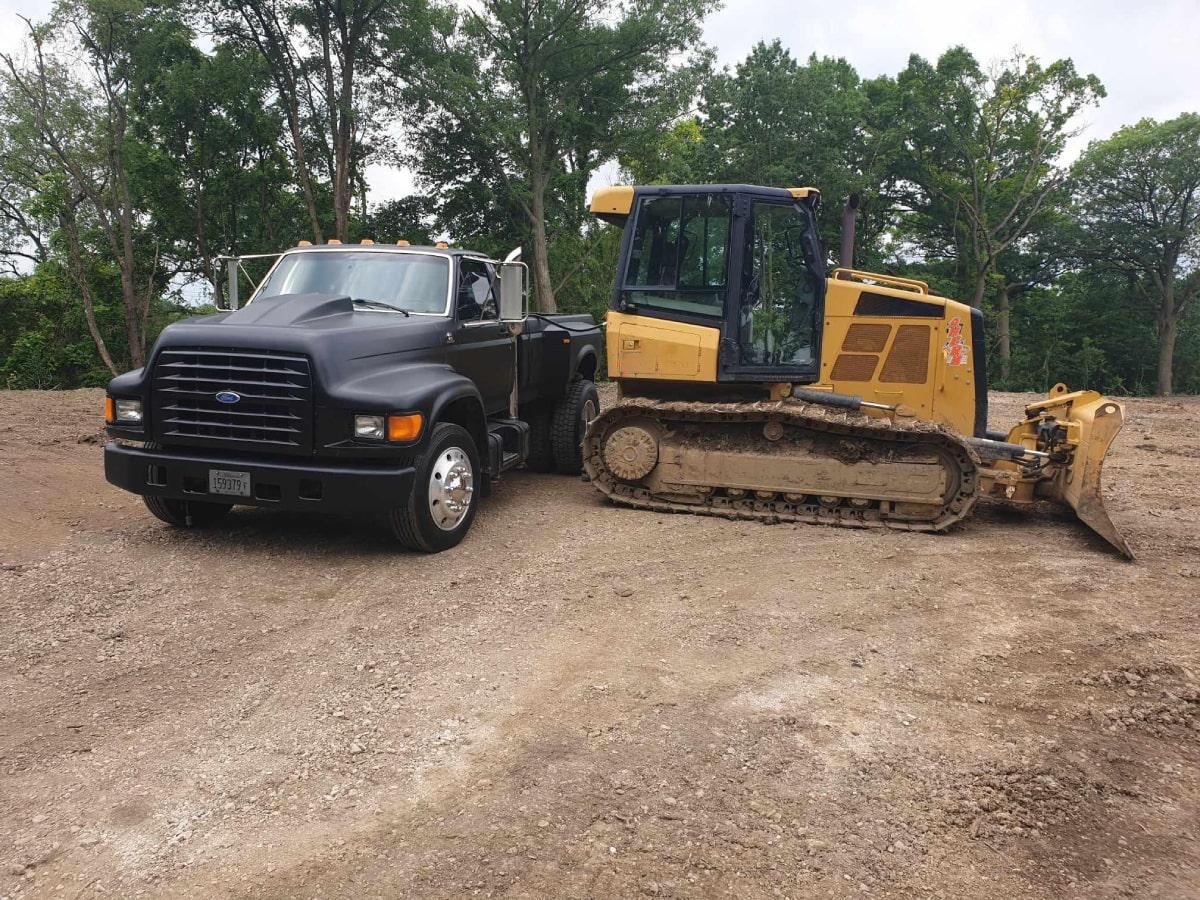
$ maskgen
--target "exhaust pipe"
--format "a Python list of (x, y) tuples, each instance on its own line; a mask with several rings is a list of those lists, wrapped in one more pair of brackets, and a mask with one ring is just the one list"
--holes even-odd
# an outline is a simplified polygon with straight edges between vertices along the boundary
[(856, 192), (850, 194), (847, 198), (843, 209), (841, 238), (840, 267), (844, 269), (854, 269), (854, 258), (856, 223), (858, 211), (861, 203), (861, 195)]

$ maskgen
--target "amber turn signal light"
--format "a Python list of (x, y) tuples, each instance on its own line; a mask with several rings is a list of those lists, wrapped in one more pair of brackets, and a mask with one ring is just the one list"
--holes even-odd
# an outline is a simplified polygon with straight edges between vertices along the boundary
[(389, 441), (402, 442), (413, 441), (420, 435), (424, 419), (420, 413), (404, 415), (389, 415), (387, 421), (387, 436)]
[(104, 404), (104, 419), (106, 423), (111, 424), (115, 421), (115, 407), (113, 398), (109, 397), (105, 397)]

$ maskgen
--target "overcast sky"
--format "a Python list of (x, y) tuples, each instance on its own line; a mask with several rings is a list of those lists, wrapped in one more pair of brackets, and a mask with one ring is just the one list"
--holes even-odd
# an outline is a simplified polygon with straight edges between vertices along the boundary
[[(807, 4), (794, 0), (727, 0), (725, 8), (708, 19), (705, 39), (717, 49), (721, 63), (734, 64), (758, 41), (779, 37), (796, 57), (813, 54), (845, 57), (865, 78), (899, 71), (914, 52), (932, 59), (951, 46), (962, 43), (985, 64), (1008, 56), (1016, 49), (1045, 61), (1071, 56), (1080, 71), (1100, 76), (1109, 97), (1086, 115), (1087, 132), (1073, 151), (1090, 139), (1106, 136), (1120, 126), (1147, 116), (1170, 118), (1182, 112), (1200, 110), (1200, 0), (1090, 0), (986, 0), (841, 0), (834, 4)], [(50, 0), (0, 0), (0, 48), (11, 49), (21, 33), (17, 12), (36, 18), (47, 14)], [(368, 170), (374, 202), (410, 192), (413, 183), (406, 173), (383, 166)]]

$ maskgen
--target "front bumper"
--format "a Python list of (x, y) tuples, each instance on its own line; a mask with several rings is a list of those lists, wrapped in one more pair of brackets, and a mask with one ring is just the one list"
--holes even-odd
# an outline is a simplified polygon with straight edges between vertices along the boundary
[[(104, 453), (105, 477), (111, 484), (134, 493), (184, 500), (230, 503), (288, 510), (351, 513), (380, 513), (406, 502), (413, 488), (414, 467), (355, 463), (320, 463), (309, 460), (269, 460), (220, 452), (210, 454), (132, 447), (112, 442), (106, 445)], [(251, 497), (234, 497), (207, 493), (210, 468), (250, 473)]]

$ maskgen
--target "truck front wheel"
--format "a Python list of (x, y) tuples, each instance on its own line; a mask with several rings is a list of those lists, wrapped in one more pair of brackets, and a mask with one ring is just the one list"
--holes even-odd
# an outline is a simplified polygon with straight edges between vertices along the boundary
[(233, 506), (229, 504), (191, 501), (166, 498), (150, 495), (144, 495), (143, 500), (149, 511), (160, 520), (176, 527), (205, 527), (215, 524), (226, 516)]
[(600, 412), (599, 394), (594, 382), (584, 379), (576, 379), (569, 384), (565, 393), (554, 409), (552, 432), (552, 446), (555, 465), (558, 473), (575, 475), (583, 470), (582, 441), (589, 424)]
[(470, 528), (475, 516), (479, 483), (482, 474), (477, 449), (469, 433), (458, 425), (441, 422), (433, 427), (427, 450), (416, 461), (413, 490), (405, 503), (391, 510), (388, 516), (390, 527), (397, 540), (408, 549), (431, 553), (448, 549), (460, 543)]

